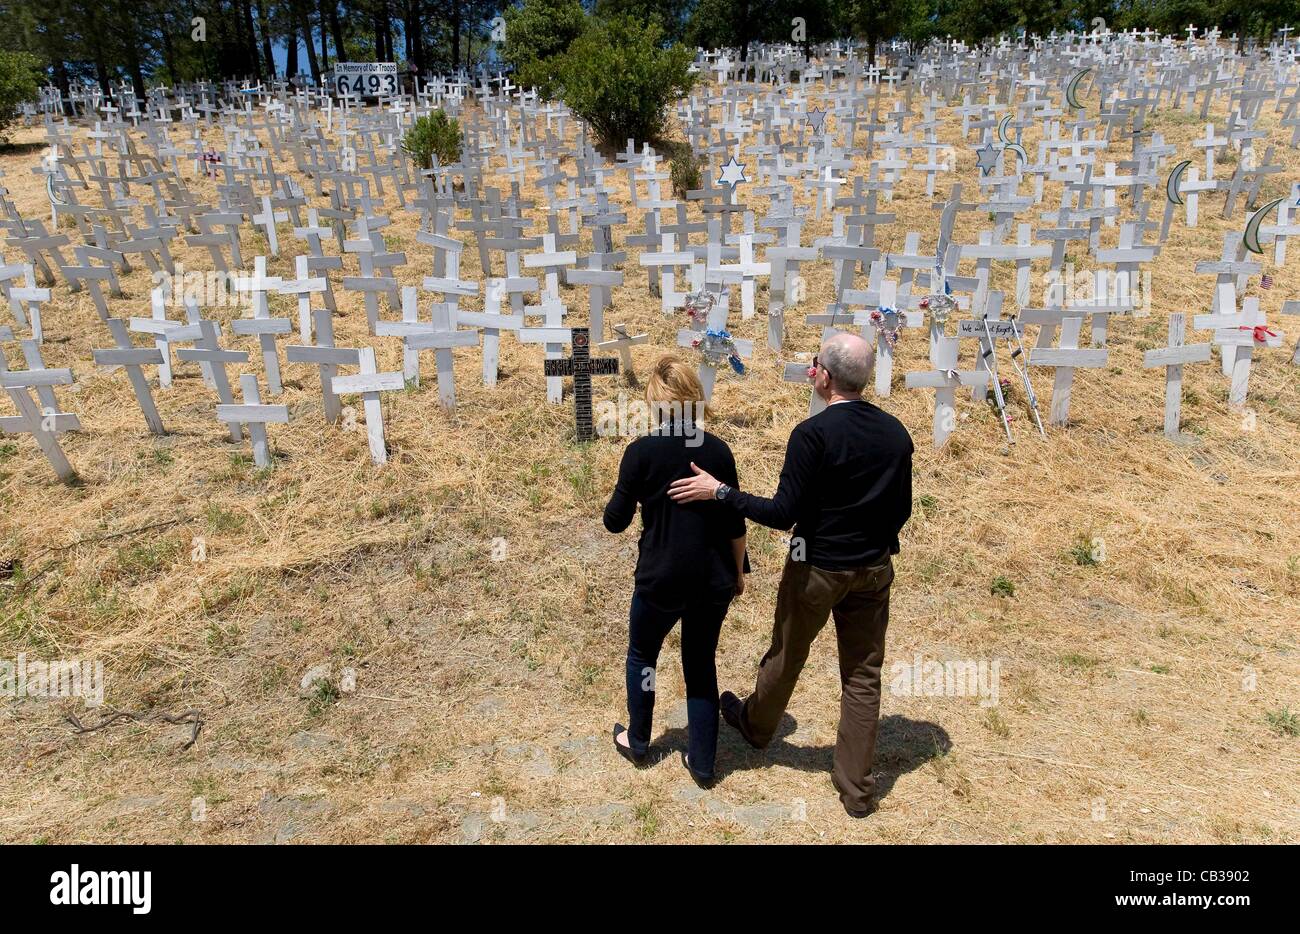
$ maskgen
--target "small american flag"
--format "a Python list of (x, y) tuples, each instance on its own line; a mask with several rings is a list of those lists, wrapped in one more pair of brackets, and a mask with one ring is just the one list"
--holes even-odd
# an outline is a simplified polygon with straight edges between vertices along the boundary
[(1274, 283), (1273, 276), (1268, 273), (1264, 273), (1261, 277), (1260, 285), (1261, 289), (1266, 290), (1271, 289)]

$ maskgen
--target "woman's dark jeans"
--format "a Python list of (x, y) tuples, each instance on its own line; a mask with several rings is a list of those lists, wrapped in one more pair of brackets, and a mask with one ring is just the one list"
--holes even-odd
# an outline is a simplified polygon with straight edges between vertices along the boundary
[(649, 749), (655, 698), (655, 668), (664, 639), (680, 618), (682, 622), (681, 644), (683, 672), (686, 686), (689, 733), (689, 762), (692, 769), (703, 778), (713, 778), (719, 712), (715, 655), (721, 627), (731, 600), (691, 602), (682, 611), (668, 612), (657, 609), (634, 592), (630, 612), (629, 645), (626, 663), (626, 684), (629, 718), (628, 741), (634, 753), (644, 755)]

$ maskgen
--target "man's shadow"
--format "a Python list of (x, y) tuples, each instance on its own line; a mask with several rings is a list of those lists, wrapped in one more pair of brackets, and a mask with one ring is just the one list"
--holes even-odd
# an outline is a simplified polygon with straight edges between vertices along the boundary
[[(914, 720), (896, 713), (880, 718), (872, 772), (876, 780), (875, 795), (878, 800), (888, 794), (899, 777), (950, 751), (952, 747), (951, 739), (943, 728), (933, 722)], [(830, 772), (833, 764), (834, 745), (804, 746), (791, 744), (787, 739), (798, 729), (797, 721), (787, 712), (782, 718), (775, 737), (765, 749), (757, 750), (748, 745), (735, 730), (720, 720), (715, 777), (720, 781), (733, 772), (779, 765), (810, 772)], [(687, 749), (689, 731), (680, 727), (667, 730), (653, 744), (652, 755), (659, 759)]]

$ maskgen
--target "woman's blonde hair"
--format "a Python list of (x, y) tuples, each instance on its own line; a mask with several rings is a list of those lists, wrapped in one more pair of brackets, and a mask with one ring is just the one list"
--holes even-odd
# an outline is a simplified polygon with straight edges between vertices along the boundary
[(646, 386), (645, 396), (649, 407), (657, 422), (662, 422), (664, 413), (682, 414), (689, 421), (702, 420), (700, 416), (707, 416), (708, 411), (704, 403), (704, 390), (696, 372), (680, 358), (672, 355), (662, 355), (654, 364)]

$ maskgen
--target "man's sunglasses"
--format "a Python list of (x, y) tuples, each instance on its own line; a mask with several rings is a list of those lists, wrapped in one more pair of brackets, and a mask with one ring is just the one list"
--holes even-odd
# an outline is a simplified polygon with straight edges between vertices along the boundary
[(826, 374), (829, 380), (834, 378), (828, 369), (824, 365), (820, 363), (818, 355), (814, 355), (810, 366), (808, 372), (809, 379), (814, 379), (816, 375), (816, 370), (820, 367)]

